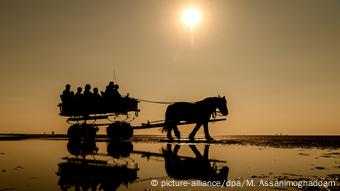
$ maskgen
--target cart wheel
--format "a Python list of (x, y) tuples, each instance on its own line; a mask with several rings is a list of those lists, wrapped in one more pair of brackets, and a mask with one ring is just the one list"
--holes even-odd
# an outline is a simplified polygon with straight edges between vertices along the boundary
[(122, 129), (121, 136), (123, 140), (125, 140), (130, 139), (133, 135), (133, 129), (129, 123), (126, 123), (122, 124)]
[(67, 135), (70, 140), (81, 140), (82, 134), (81, 136), (82, 132), (81, 134), (81, 128), (79, 124), (73, 124), (75, 125), (71, 125), (68, 130)]
[(117, 122), (110, 124), (107, 128), (107, 134), (110, 139), (115, 140), (125, 140), (131, 138), (133, 134), (133, 130), (130, 124), (125, 122)]
[(110, 139), (115, 140), (119, 139), (118, 130), (116, 129), (119, 129), (120, 125), (120, 123), (118, 122), (117, 122), (110, 124), (107, 128), (107, 135)]
[(87, 141), (91, 141), (95, 139), (97, 131), (97, 127), (96, 129), (93, 125), (86, 124), (82, 124), (82, 137), (85, 141), (89, 140)]

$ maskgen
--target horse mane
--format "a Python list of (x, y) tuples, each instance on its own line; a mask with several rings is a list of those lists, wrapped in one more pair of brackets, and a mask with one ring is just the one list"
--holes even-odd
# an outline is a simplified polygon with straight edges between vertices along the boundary
[(202, 108), (200, 109), (203, 109), (209, 112), (211, 114), (209, 115), (214, 115), (216, 108), (216, 101), (221, 98), (219, 97), (208, 97), (204, 99), (196, 102), (193, 104), (198, 105)]
[(206, 103), (210, 103), (210, 102), (215, 100), (219, 97), (208, 97), (204, 99), (199, 101), (195, 102), (195, 104)]

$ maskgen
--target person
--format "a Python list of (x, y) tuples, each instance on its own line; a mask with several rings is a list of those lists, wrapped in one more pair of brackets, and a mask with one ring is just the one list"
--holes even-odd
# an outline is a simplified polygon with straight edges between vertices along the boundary
[(88, 98), (89, 97), (92, 95), (91, 88), (90, 84), (86, 84), (85, 86), (84, 93), (83, 92), (84, 97)]
[(99, 100), (100, 98), (101, 100), (101, 94), (100, 96), (98, 88), (94, 88), (93, 90), (93, 94), (92, 95), (94, 98)]
[(108, 112), (116, 112), (122, 109), (122, 106), (119, 92), (118, 91), (119, 86), (112, 81), (110, 81), (108, 85), (106, 87), (105, 92), (102, 93), (104, 99), (103, 99), (106, 106), (105, 105), (105, 110)]
[(84, 90), (82, 97), (82, 106), (85, 112), (87, 113), (91, 113), (92, 111), (93, 102), (92, 101), (92, 97), (91, 86), (90, 84), (86, 84)]
[(61, 112), (66, 113), (71, 113), (74, 108), (73, 109), (74, 103), (74, 93), (75, 92), (71, 91), (71, 86), (70, 84), (66, 84), (65, 89), (60, 97), (62, 101), (62, 106), (63, 111)]
[(102, 105), (102, 97), (99, 93), (98, 88), (94, 88), (93, 91), (91, 98), (91, 102), (92, 106), (91, 107), (92, 111), (94, 111), (96, 113), (101, 112), (103, 110)]
[(116, 97), (121, 97), (120, 93), (118, 92), (119, 86), (120, 85), (116, 84), (114, 85), (113, 96)]
[(70, 98), (74, 96), (74, 92), (69, 89), (71, 89), (71, 85), (70, 84), (66, 84), (65, 89), (66, 90), (64, 90), (62, 95), (64, 96), (62, 97), (69, 98)]
[(110, 80), (109, 85), (107, 85), (105, 90), (104, 95), (110, 97), (108, 96), (113, 96), (115, 92), (115, 86), (113, 81), (111, 81)]
[(104, 97), (115, 98), (121, 97), (120, 93), (118, 92), (119, 86), (118, 84), (114, 84), (114, 83), (115, 82), (111, 81), (110, 80), (109, 85), (106, 86), (105, 92), (102, 92), (102, 94)]
[(77, 91), (75, 95), (75, 99), (77, 100), (81, 100), (82, 96), (82, 89), (83, 88), (79, 87), (78, 86)]
[(76, 113), (82, 113), (83, 107), (83, 98), (82, 89), (83, 88), (79, 87), (78, 86), (77, 91), (74, 97), (75, 97)]

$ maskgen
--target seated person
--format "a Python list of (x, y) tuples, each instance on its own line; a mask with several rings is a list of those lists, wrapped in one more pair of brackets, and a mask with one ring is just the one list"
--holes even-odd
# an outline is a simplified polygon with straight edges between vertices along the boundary
[(63, 92), (62, 96), (65, 98), (70, 98), (74, 96), (74, 92), (70, 90), (71, 86), (72, 85), (68, 84), (65, 86), (65, 90)]
[(67, 113), (71, 112), (73, 110), (74, 102), (74, 92), (70, 90), (71, 86), (72, 85), (67, 84), (65, 87), (65, 89), (60, 97), (61, 97), (63, 110), (62, 112)]
[(78, 86), (77, 91), (75, 95), (75, 99), (78, 101), (80, 101), (81, 100), (83, 95), (82, 93), (82, 89), (83, 88), (79, 87)]
[(111, 81), (110, 80), (109, 85), (106, 86), (105, 92), (102, 92), (102, 95), (108, 97), (121, 97), (120, 93), (118, 92), (119, 86), (118, 84), (114, 84), (114, 83), (115, 82)]
[(82, 106), (84, 110), (86, 113), (91, 112), (93, 104), (92, 101), (92, 95), (91, 88), (90, 84), (86, 84), (84, 89), (84, 93), (82, 95)]
[(78, 86), (77, 91), (75, 95), (75, 100), (76, 110), (77, 112), (81, 112), (83, 107), (82, 106), (83, 102), (83, 98), (82, 89), (83, 88), (79, 87)]
[(104, 93), (102, 93), (103, 95), (108, 96), (113, 96), (114, 94), (114, 83), (115, 82), (111, 81), (110, 80), (109, 85), (107, 85)]
[(93, 91), (93, 92), (92, 96), (97, 100), (101, 99), (101, 95), (99, 93), (98, 88), (94, 88)]
[(119, 86), (117, 83), (115, 86), (114, 84), (114, 88), (113, 95), (115, 97), (121, 97), (120, 93), (118, 92)]
[(99, 93), (98, 88), (94, 88), (93, 91), (91, 98), (92, 110), (92, 111), (96, 112), (96, 113), (101, 111), (103, 110), (102, 107), (102, 97)]
[(84, 97), (90, 97), (92, 95), (91, 88), (90, 84), (86, 84), (85, 87), (84, 94), (83, 92)]

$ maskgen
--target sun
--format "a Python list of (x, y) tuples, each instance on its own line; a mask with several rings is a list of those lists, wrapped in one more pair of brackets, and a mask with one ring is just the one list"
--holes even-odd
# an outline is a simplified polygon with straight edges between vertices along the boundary
[(184, 25), (188, 27), (192, 28), (200, 24), (202, 19), (202, 15), (200, 10), (196, 7), (192, 6), (190, 6), (183, 11), (181, 15), (181, 19)]

